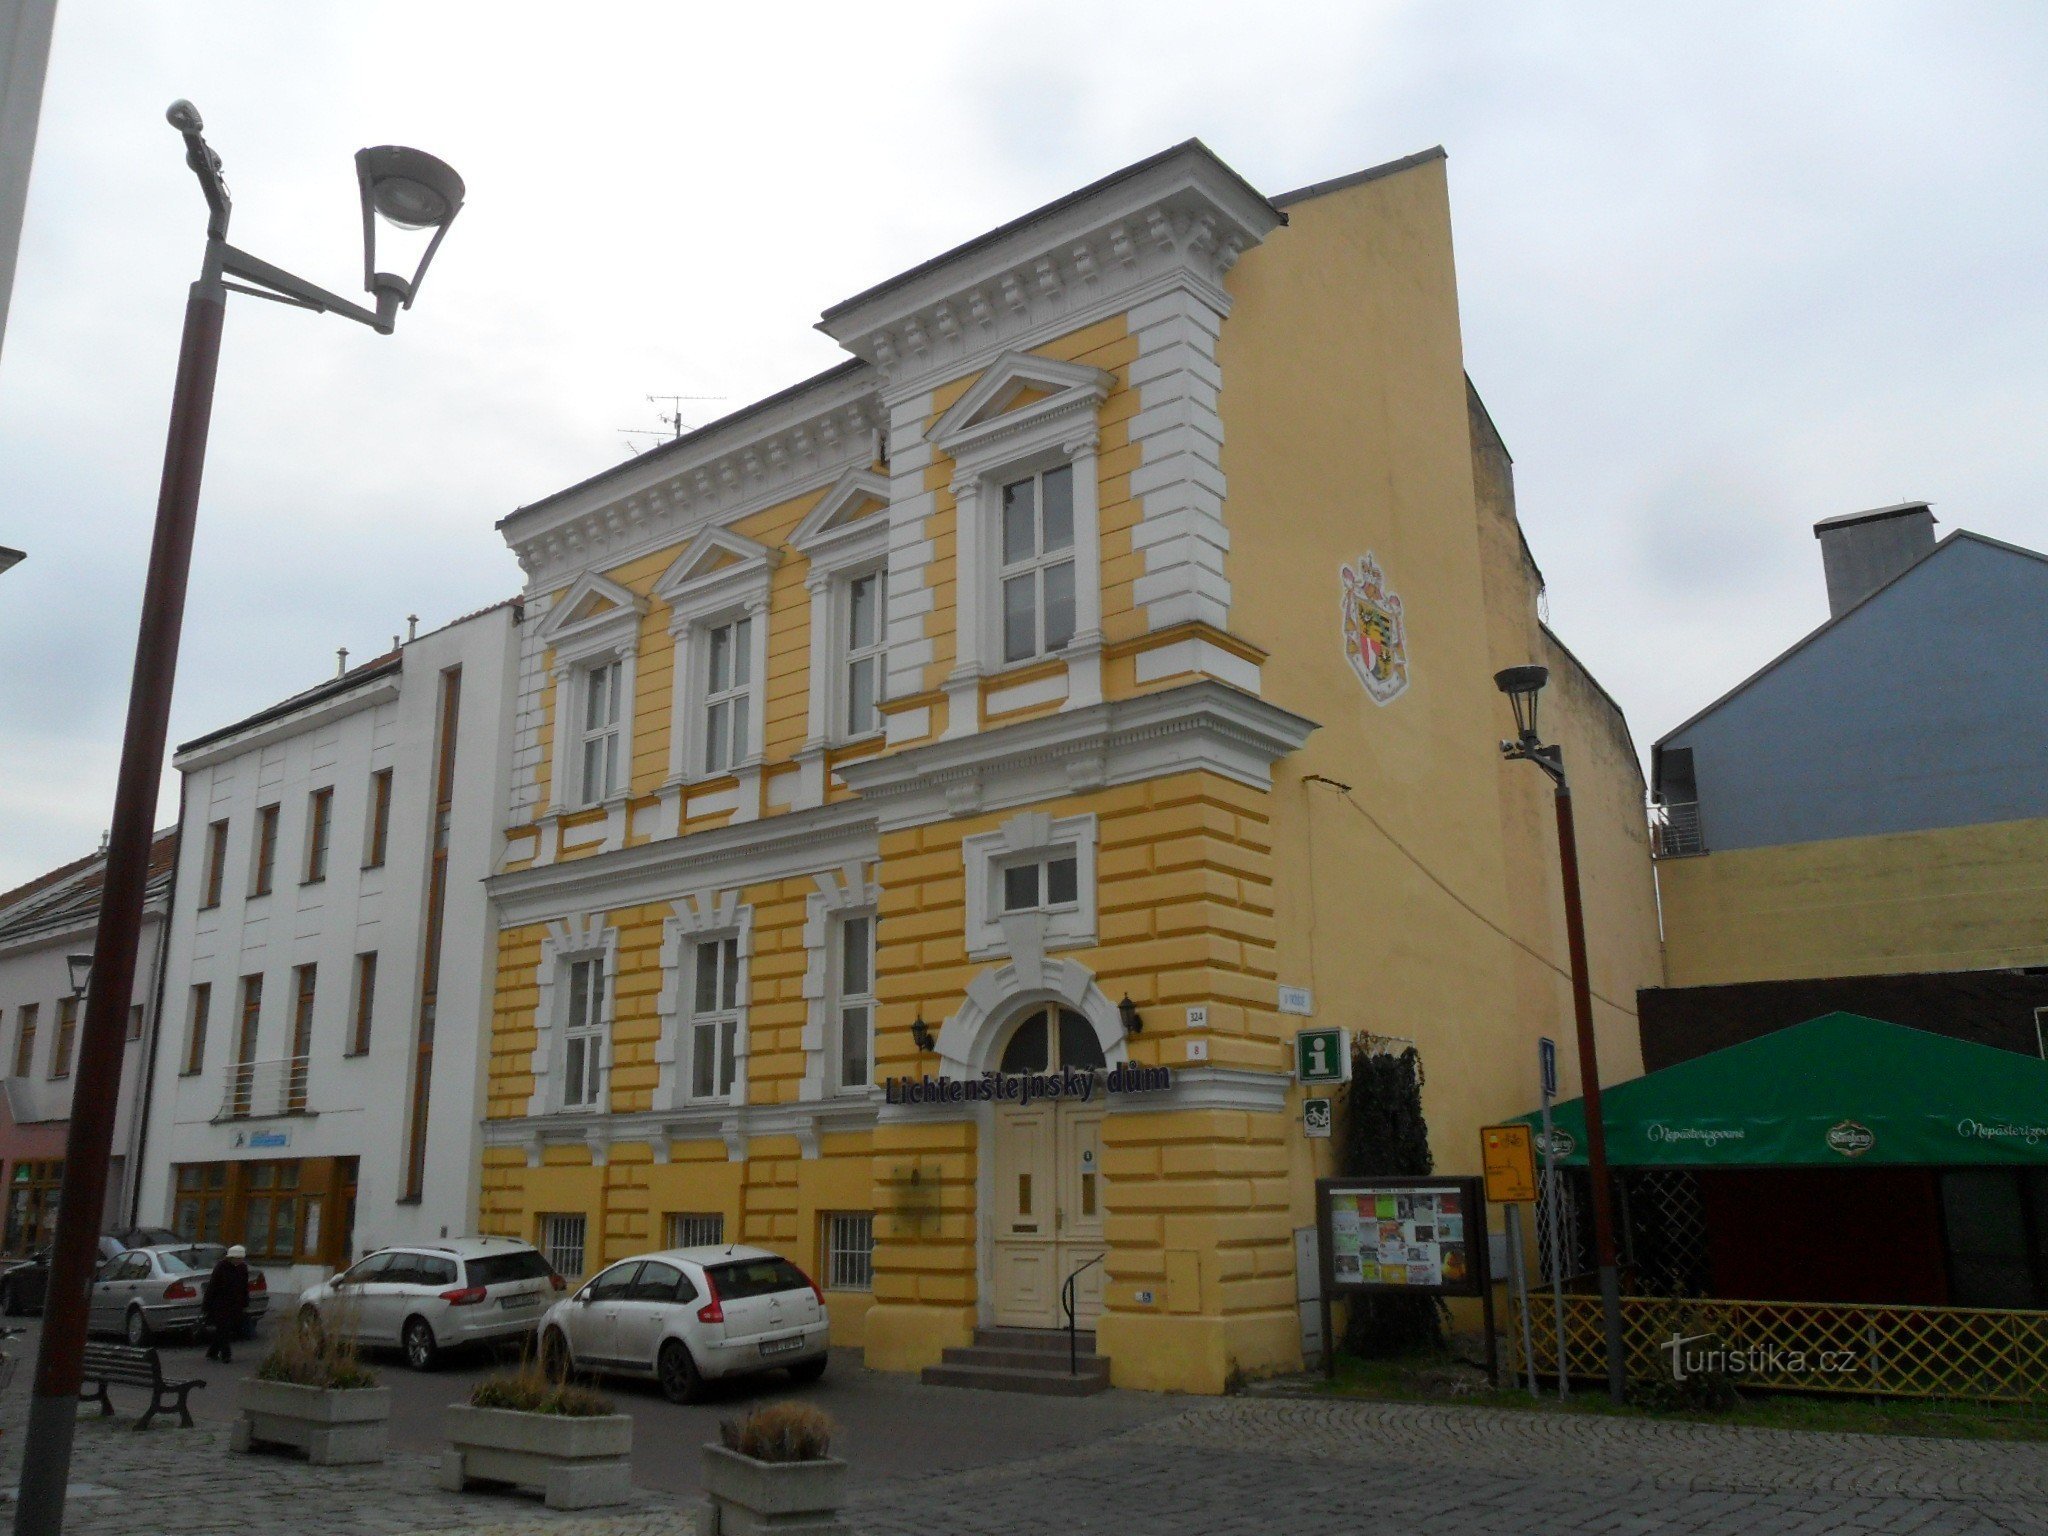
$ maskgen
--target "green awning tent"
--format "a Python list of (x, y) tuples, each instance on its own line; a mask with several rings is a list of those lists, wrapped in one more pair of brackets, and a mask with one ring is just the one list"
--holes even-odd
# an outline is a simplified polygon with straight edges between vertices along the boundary
[[(1609, 1087), (1602, 1094), (1610, 1166), (1687, 1168), (2020, 1165), (2048, 1165), (2048, 1061), (1839, 1011)], [(1575, 1098), (1552, 1107), (1562, 1165), (1584, 1166), (1586, 1159), (1583, 1101)], [(1541, 1114), (1519, 1119), (1537, 1128), (1541, 1154)]]

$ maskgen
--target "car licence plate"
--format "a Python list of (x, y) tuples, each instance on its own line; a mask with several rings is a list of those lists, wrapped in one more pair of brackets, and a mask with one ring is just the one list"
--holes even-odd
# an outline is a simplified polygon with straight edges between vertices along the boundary
[(759, 1347), (760, 1353), (764, 1356), (785, 1353), (800, 1349), (804, 1346), (805, 1341), (802, 1335), (777, 1340), (762, 1342)]
[(516, 1295), (500, 1298), (500, 1308), (511, 1309), (530, 1307), (537, 1304), (539, 1297), (532, 1295)]

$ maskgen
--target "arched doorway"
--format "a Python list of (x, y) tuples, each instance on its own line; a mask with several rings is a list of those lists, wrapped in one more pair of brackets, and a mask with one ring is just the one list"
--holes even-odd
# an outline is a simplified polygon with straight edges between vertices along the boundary
[[(991, 1321), (998, 1326), (1063, 1328), (1062, 1290), (1067, 1277), (1077, 1271), (1075, 1306), (1078, 1325), (1092, 1329), (1101, 1307), (1102, 1265), (1082, 1268), (1103, 1253), (1104, 1192), (1101, 1165), (1102, 1094), (1099, 1087), (1086, 1101), (1064, 1097), (1037, 1099), (1027, 1105), (1003, 1103), (993, 1110), (992, 1143), (994, 1214)], [(1092, 1072), (1107, 1066), (1096, 1028), (1082, 1015), (1066, 1007), (1037, 1005), (1027, 1009), (1013, 1025), (1000, 1055), (999, 1070), (1006, 1075)]]

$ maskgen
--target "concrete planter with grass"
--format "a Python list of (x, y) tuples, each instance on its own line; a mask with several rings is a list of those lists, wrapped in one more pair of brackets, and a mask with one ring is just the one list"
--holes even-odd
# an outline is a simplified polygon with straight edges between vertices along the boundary
[(756, 1532), (821, 1533), (849, 1531), (839, 1514), (844, 1503), (848, 1463), (837, 1458), (774, 1462), (759, 1460), (715, 1443), (702, 1446), (702, 1485), (710, 1501), (709, 1518), (700, 1528), (718, 1536), (750, 1536)]
[(230, 1434), (234, 1451), (281, 1447), (300, 1450), (313, 1465), (377, 1463), (385, 1459), (387, 1426), (392, 1392), (384, 1387), (327, 1388), (250, 1378), (239, 1383), (238, 1400), (239, 1415)]
[(624, 1502), (630, 1498), (632, 1418), (619, 1414), (579, 1417), (452, 1404), (444, 1410), (444, 1428), (450, 1447), (439, 1463), (441, 1487), (459, 1492), (476, 1483), (492, 1483), (539, 1490), (550, 1509), (580, 1509)]

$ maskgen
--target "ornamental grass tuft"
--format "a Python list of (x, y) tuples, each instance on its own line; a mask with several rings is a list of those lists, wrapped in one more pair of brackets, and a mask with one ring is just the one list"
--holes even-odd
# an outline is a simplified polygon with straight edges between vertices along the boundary
[(720, 1439), (724, 1448), (758, 1461), (778, 1463), (817, 1461), (829, 1458), (833, 1423), (827, 1414), (808, 1403), (784, 1402), (759, 1408), (740, 1420), (720, 1422)]
[(553, 1377), (529, 1354), (514, 1371), (499, 1372), (476, 1383), (469, 1396), (469, 1406), (572, 1418), (602, 1417), (614, 1414), (614, 1404), (600, 1392)]
[(355, 1337), (351, 1332), (315, 1326), (287, 1326), (280, 1329), (271, 1348), (255, 1371), (258, 1380), (333, 1390), (369, 1389), (378, 1385), (376, 1375), (360, 1363)]

